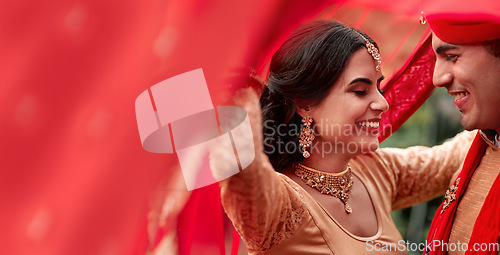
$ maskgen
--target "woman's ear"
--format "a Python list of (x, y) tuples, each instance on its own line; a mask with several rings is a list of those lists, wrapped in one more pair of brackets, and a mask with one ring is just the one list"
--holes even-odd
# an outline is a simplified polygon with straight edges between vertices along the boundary
[(303, 118), (307, 116), (310, 116), (311, 112), (310, 107), (309, 105), (305, 105), (297, 104), (296, 109), (297, 114), (298, 114)]

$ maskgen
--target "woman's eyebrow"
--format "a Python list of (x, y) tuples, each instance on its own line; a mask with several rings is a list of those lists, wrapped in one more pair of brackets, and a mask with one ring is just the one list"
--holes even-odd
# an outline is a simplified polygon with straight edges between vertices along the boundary
[[(366, 78), (363, 78), (359, 77), (361, 78), (356, 78), (349, 83), (348, 86), (356, 83), (361, 82), (366, 83), (370, 85), (372, 84), (372, 81), (370, 79)], [(382, 76), (377, 80), (378, 85), (385, 77), (383, 76)]]
[(366, 78), (357, 78), (353, 80), (347, 85), (350, 85), (360, 82), (366, 83), (371, 85), (372, 83), (372, 81), (370, 79)]

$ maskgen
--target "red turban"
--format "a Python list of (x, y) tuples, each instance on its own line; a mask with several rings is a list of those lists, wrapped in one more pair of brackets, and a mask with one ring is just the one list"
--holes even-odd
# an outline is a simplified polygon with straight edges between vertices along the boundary
[(455, 44), (461, 44), (488, 41), (500, 38), (500, 1), (487, 1), (483, 0), (477, 1), (472, 1), (461, 0), (457, 1), (439, 1), (433, 4), (429, 4), (425, 13), (425, 17), (434, 34), (439, 38), (445, 42)]

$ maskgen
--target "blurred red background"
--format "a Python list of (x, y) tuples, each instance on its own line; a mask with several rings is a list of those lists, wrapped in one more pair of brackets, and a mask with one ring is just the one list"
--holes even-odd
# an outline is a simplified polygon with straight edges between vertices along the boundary
[[(148, 153), (141, 148), (135, 119), (134, 100), (142, 92), (163, 79), (202, 67), (215, 105), (223, 104), (231, 94), (225, 93), (233, 78), (246, 75), (251, 68), (255, 68), (261, 76), (265, 76), (265, 62), (296, 25), (312, 18), (333, 18), (360, 29), (370, 35), (381, 47), (384, 74), (387, 78), (404, 63), (428, 28), (419, 24), (420, 12), (428, 1), (390, 1), (375, 4), (367, 0), (306, 2), (297, 0), (211, 1), (191, 0), (115, 1), (5, 1), (0, 1), (0, 127), (1, 131), (0, 160), (0, 254), (133, 254), (158, 253), (162, 242), (164, 251), (184, 254), (219, 254), (223, 243), (213, 244), (223, 232), (221, 219), (210, 219), (211, 212), (222, 212), (220, 206), (214, 206), (206, 197), (217, 200), (217, 189), (215, 185), (190, 193), (186, 191), (175, 155)], [(193, 243), (204, 238), (207, 244)], [(183, 207), (189, 198), (188, 208)]]

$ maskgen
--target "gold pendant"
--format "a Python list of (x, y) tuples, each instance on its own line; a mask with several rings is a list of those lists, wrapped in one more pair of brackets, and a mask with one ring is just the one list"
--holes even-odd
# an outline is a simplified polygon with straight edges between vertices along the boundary
[(345, 205), (344, 208), (347, 214), (351, 214), (352, 213), (352, 209), (347, 203), (343, 204)]

